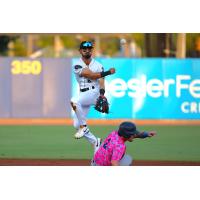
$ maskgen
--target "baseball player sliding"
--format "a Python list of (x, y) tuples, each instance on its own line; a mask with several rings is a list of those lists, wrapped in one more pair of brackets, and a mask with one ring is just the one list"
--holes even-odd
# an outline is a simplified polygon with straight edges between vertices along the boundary
[(110, 133), (101, 145), (94, 155), (94, 157), (91, 163), (92, 166), (128, 166), (132, 165), (132, 157), (129, 155), (125, 154), (126, 152), (126, 147), (125, 142), (129, 141), (130, 142), (137, 138), (145, 138), (154, 136), (156, 133), (155, 131), (145, 132), (141, 132), (136, 129), (136, 125), (134, 123), (130, 122), (124, 122), (120, 124), (119, 129), (114, 131)]
[(92, 57), (93, 49), (93, 43), (89, 41), (83, 41), (80, 45), (79, 51), (81, 55), (81, 57), (73, 67), (73, 70), (75, 74), (76, 79), (79, 85), (80, 91), (78, 98), (71, 98), (71, 106), (75, 113), (74, 118), (74, 126), (77, 130), (74, 136), (77, 140), (83, 137), (85, 137), (92, 145), (93, 143), (95, 152), (99, 147), (101, 142), (101, 138), (96, 138), (90, 131), (87, 125), (86, 118), (87, 115), (91, 106), (91, 105), (95, 105), (95, 109), (100, 112), (104, 113), (108, 113), (109, 111), (108, 103), (106, 98), (104, 95), (105, 92), (104, 77), (115, 73), (115, 69), (111, 68), (107, 71), (103, 71), (103, 66)]

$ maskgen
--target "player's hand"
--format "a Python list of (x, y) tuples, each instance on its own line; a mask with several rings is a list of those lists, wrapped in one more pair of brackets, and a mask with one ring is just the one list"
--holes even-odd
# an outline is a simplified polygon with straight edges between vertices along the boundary
[(151, 137), (156, 135), (156, 132), (155, 131), (151, 131), (149, 132), (148, 133), (149, 137)]
[(112, 73), (110, 74), (114, 74), (116, 72), (115, 68), (111, 68), (108, 70)]

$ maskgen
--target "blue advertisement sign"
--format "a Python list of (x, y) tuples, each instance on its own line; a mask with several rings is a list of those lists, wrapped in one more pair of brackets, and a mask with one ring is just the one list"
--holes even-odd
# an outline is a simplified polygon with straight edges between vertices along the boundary
[[(92, 109), (91, 109), (87, 118), (102, 118), (113, 119), (120, 118), (149, 119), (200, 119), (200, 59), (161, 59), (157, 58), (143, 59), (129, 59), (119, 58), (113, 59), (99, 58), (98, 61), (103, 65), (105, 70), (107, 70), (111, 67), (116, 67), (116, 74), (105, 77), (106, 87), (106, 92), (105, 96), (107, 97), (110, 104), (110, 113), (107, 115), (101, 114)], [(72, 71), (72, 95), (76, 97), (78, 90), (78, 86)]]

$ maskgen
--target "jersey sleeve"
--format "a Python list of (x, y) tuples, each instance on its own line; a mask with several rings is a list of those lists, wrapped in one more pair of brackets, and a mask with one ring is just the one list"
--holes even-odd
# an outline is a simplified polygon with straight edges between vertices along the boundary
[(100, 64), (98, 67), (98, 72), (103, 72), (104, 71), (104, 67)]
[(81, 75), (83, 69), (84, 68), (80, 65), (77, 64), (73, 66), (73, 70), (75, 74)]
[(111, 160), (116, 160), (117, 161), (121, 160), (125, 152), (126, 148), (124, 145), (117, 145), (113, 150), (113, 152)]

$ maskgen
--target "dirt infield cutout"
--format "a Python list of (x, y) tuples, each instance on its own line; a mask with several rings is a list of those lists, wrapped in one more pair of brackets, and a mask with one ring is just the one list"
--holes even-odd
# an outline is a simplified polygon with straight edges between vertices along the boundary
[[(90, 166), (90, 160), (65, 160), (43, 159), (0, 159), (0, 166)], [(135, 160), (137, 161), (133, 161), (133, 166), (200, 166), (200, 162), (179, 161), (149, 161)]]

